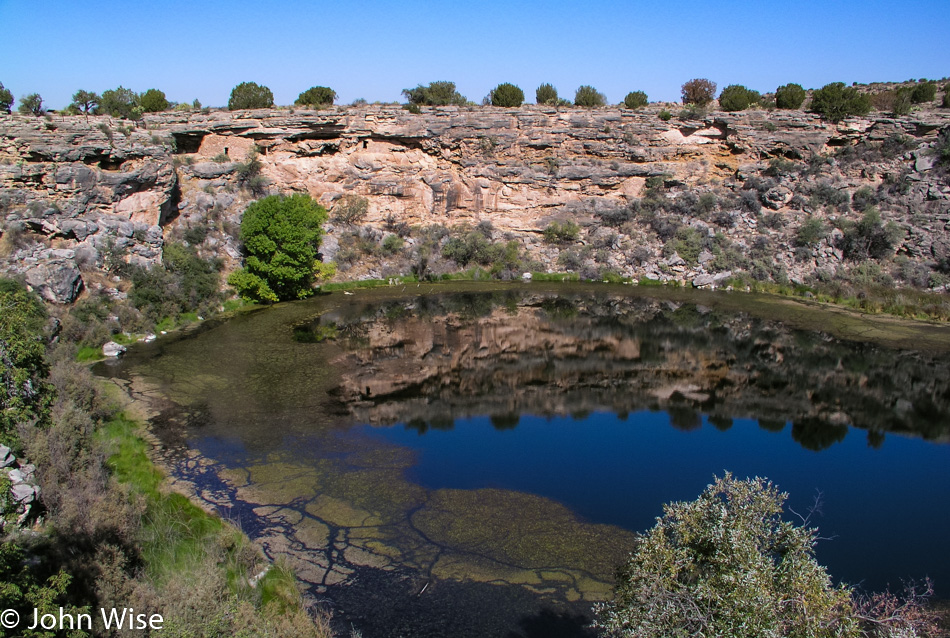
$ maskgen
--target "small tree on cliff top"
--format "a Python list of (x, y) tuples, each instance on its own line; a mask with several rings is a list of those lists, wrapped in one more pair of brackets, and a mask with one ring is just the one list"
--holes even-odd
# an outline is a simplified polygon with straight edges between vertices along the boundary
[(273, 94), (269, 88), (252, 82), (243, 82), (232, 89), (228, 105), (229, 110), (268, 108), (274, 105)]
[(708, 104), (715, 98), (717, 85), (716, 83), (704, 78), (700, 78), (689, 80), (681, 86), (682, 95), (683, 104), (695, 104), (699, 106), (704, 106)]
[(0, 113), (10, 113), (14, 100), (12, 92), (4, 87), (1, 81), (0, 84)]
[(552, 85), (548, 83), (543, 83), (536, 90), (536, 104), (544, 104), (555, 105), (558, 101), (558, 94), (556, 88)]
[(332, 105), (338, 96), (335, 91), (328, 87), (320, 86), (314, 86), (301, 93), (295, 101), (295, 105), (302, 106), (310, 106), (314, 107), (326, 105)]
[(490, 92), (490, 98), (492, 106), (509, 107), (518, 107), (522, 105), (524, 101), (524, 93), (518, 86), (508, 83), (501, 83)]
[(311, 295), (316, 273), (322, 264), (316, 258), (323, 233), (322, 226), (328, 217), (326, 210), (303, 193), (289, 196), (269, 196), (251, 204), (245, 211), (241, 226), (241, 237), (246, 257), (244, 268), (236, 271), (229, 276), (228, 281), (243, 297), (254, 301), (273, 302), (304, 298)]

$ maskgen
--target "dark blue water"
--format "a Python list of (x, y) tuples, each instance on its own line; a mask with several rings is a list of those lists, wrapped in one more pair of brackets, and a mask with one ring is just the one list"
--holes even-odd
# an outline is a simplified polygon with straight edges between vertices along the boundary
[(901, 589), (902, 580), (932, 577), (941, 598), (950, 594), (950, 552), (940, 551), (950, 538), (950, 446), (892, 434), (872, 447), (864, 430), (850, 429), (843, 440), (817, 453), (792, 440), (791, 424), (779, 431), (764, 430), (753, 420), (741, 419), (715, 427), (707, 418), (673, 428), (668, 413), (643, 411), (622, 418), (602, 412), (579, 418), (522, 416), (515, 425), (484, 417), (456, 420), (452, 428), (421, 430), (401, 425), (387, 428), (363, 428), (369, 435), (417, 450), (419, 458), (409, 477), (429, 488), (504, 488), (542, 495), (563, 503), (591, 522), (614, 524), (638, 532), (652, 527), (665, 502), (695, 499), (714, 476), (730, 471), (738, 477), (766, 476), (790, 496), (785, 506), (805, 515), (820, 492), (822, 505), (810, 520), (824, 538), (818, 544), (817, 555), (835, 579), (874, 590)]

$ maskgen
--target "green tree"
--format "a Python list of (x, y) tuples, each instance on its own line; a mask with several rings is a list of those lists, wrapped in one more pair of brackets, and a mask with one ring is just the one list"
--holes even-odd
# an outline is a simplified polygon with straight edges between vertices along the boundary
[(635, 91), (627, 94), (624, 99), (624, 106), (629, 109), (637, 109), (646, 106), (648, 103), (648, 98), (646, 93), (642, 91)]
[(88, 116), (90, 112), (94, 111), (99, 104), (101, 99), (97, 93), (83, 90), (78, 90), (72, 97), (73, 103), (82, 113)]
[(48, 368), (45, 358), (45, 343), (42, 336), (47, 315), (44, 307), (37, 297), (12, 280), (0, 278), (0, 358), (3, 366), (0, 370), (0, 442), (16, 449), (20, 448), (16, 424), (37, 420), (43, 422), (47, 419), (52, 399), (52, 391), (46, 380)]
[(606, 97), (592, 86), (588, 85), (582, 85), (577, 90), (575, 94), (574, 104), (578, 106), (590, 108), (595, 107), (606, 105)]
[(244, 268), (236, 271), (227, 280), (244, 297), (255, 301), (272, 302), (304, 298), (311, 294), (317, 265), (318, 250), (323, 233), (322, 224), (328, 220), (327, 212), (308, 195), (296, 194), (289, 196), (269, 196), (251, 204), (245, 211), (241, 226), (241, 237), (246, 257)]
[(716, 83), (704, 78), (699, 78), (690, 80), (683, 84), (681, 88), (682, 100), (684, 104), (695, 104), (701, 107), (710, 103), (715, 97), (717, 87)]
[(849, 116), (864, 115), (868, 113), (871, 107), (870, 98), (866, 95), (859, 92), (853, 87), (846, 87), (842, 81), (828, 84), (814, 92), (810, 106), (811, 111), (821, 114), (823, 118), (835, 123), (839, 122)]
[(536, 90), (536, 104), (544, 104), (555, 105), (558, 101), (558, 94), (556, 88), (552, 85), (548, 83), (543, 83)]
[(139, 97), (134, 91), (125, 88), (120, 85), (117, 89), (112, 89), (104, 91), (99, 102), (98, 111), (111, 116), (128, 119), (137, 119), (137, 115), (141, 112), (139, 104)]
[(164, 92), (160, 90), (152, 88), (144, 92), (139, 99), (139, 104), (145, 113), (161, 112), (169, 108), (169, 103)]
[(229, 110), (268, 108), (272, 107), (274, 103), (273, 94), (269, 88), (252, 82), (243, 82), (233, 88), (230, 96), (228, 106)]
[(909, 87), (898, 87), (893, 94), (893, 101), (891, 110), (894, 117), (909, 115), (913, 102), (913, 96), (914, 90)]
[(508, 83), (501, 83), (490, 92), (490, 98), (492, 106), (507, 107), (518, 107), (522, 105), (525, 98), (524, 93), (518, 86)]
[(38, 116), (43, 114), (45, 111), (42, 105), (43, 101), (41, 97), (38, 93), (33, 93), (21, 98), (18, 111), (23, 114)]
[(933, 102), (935, 99), (937, 90), (937, 86), (935, 82), (923, 82), (918, 84), (912, 89), (911, 100), (914, 104), (919, 104)]
[(405, 89), (401, 92), (411, 104), (420, 105), (436, 106), (455, 105), (465, 105), (468, 100), (456, 90), (455, 82), (445, 81), (432, 82), (428, 86), (419, 85), (412, 89)]
[(332, 105), (337, 98), (336, 92), (329, 87), (319, 86), (314, 86), (301, 93), (295, 101), (295, 105), (317, 107), (327, 105)]
[(806, 97), (806, 92), (801, 85), (790, 83), (777, 88), (775, 96), (776, 103), (776, 107), (780, 109), (788, 109), (792, 110), (799, 109), (802, 105)]
[(9, 114), (11, 112), (11, 108), (14, 102), (14, 98), (12, 92), (4, 87), (1, 81), (0, 84), (0, 113), (5, 113)]
[(719, 105), (722, 110), (732, 112), (744, 110), (748, 108), (759, 100), (761, 96), (757, 91), (750, 90), (742, 85), (731, 85), (724, 88), (721, 93), (719, 99)]
[(616, 636), (647, 638), (666, 636), (722, 636), (752, 638), (780, 636), (792, 638), (845, 637), (862, 635), (849, 588), (833, 586), (826, 570), (815, 559), (816, 530), (782, 520), (783, 505), (787, 497), (765, 479), (736, 480), (729, 473), (710, 484), (696, 501), (667, 504), (655, 527), (641, 536), (628, 561), (618, 569), (614, 601), (598, 605), (596, 625)]

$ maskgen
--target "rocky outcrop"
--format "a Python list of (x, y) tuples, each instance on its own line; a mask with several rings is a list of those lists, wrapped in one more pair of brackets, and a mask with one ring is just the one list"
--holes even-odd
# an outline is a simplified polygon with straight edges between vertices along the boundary
[[(896, 222), (904, 234), (897, 251), (919, 264), (942, 263), (950, 254), (950, 188), (931, 147), (950, 119), (944, 110), (921, 111), (904, 118), (871, 117), (830, 124), (811, 114), (795, 111), (712, 113), (698, 119), (659, 119), (657, 106), (637, 111), (618, 109), (444, 107), (413, 114), (395, 106), (363, 106), (318, 112), (285, 110), (156, 114), (134, 124), (108, 118), (0, 116), (0, 196), (5, 232), (23, 232), (43, 240), (45, 248), (73, 249), (77, 266), (105, 270), (117, 259), (148, 267), (158, 261), (169, 234), (196, 224), (213, 229), (202, 248), (234, 264), (240, 255), (236, 232), (245, 205), (265, 192), (307, 192), (330, 209), (345, 195), (365, 196), (369, 205), (363, 224), (378, 230), (368, 240), (382, 242), (387, 228), (491, 222), (495, 239), (515, 238), (543, 268), (562, 270), (564, 248), (544, 243), (540, 232), (552, 220), (574, 219), (585, 229), (574, 248), (585, 251), (569, 267), (665, 280), (700, 281), (731, 268), (721, 260), (678, 262), (670, 257), (669, 239), (636, 215), (626, 223), (605, 224), (605, 214), (628, 207), (642, 196), (649, 177), (661, 180), (671, 223), (725, 238), (742, 254), (768, 244), (767, 259), (794, 280), (843, 266), (843, 256), (831, 237), (797, 253), (793, 233), (805, 217), (859, 216), (860, 210), (818, 202), (811, 194), (827, 186), (849, 201), (860, 187), (871, 187), (885, 220)], [(353, 238), (346, 227), (330, 225), (326, 245), (331, 258)], [(382, 276), (407, 264), (382, 269), (368, 262), (342, 268), (347, 277)], [(243, 163), (252, 150), (259, 152), (260, 172), (251, 186)], [(66, 277), (54, 256), (35, 257), (37, 249), (11, 255), (13, 262), (33, 256)], [(715, 210), (698, 210), (689, 195), (717, 194)], [(67, 285), (45, 296), (68, 301)], [(788, 162), (791, 169), (769, 167), (777, 160)]]

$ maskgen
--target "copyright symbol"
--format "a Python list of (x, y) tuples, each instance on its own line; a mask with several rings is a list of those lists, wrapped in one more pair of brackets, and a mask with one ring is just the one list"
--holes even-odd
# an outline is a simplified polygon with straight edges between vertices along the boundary
[(17, 611), (10, 609), (0, 612), (0, 625), (8, 629), (16, 627), (19, 622), (19, 615)]

